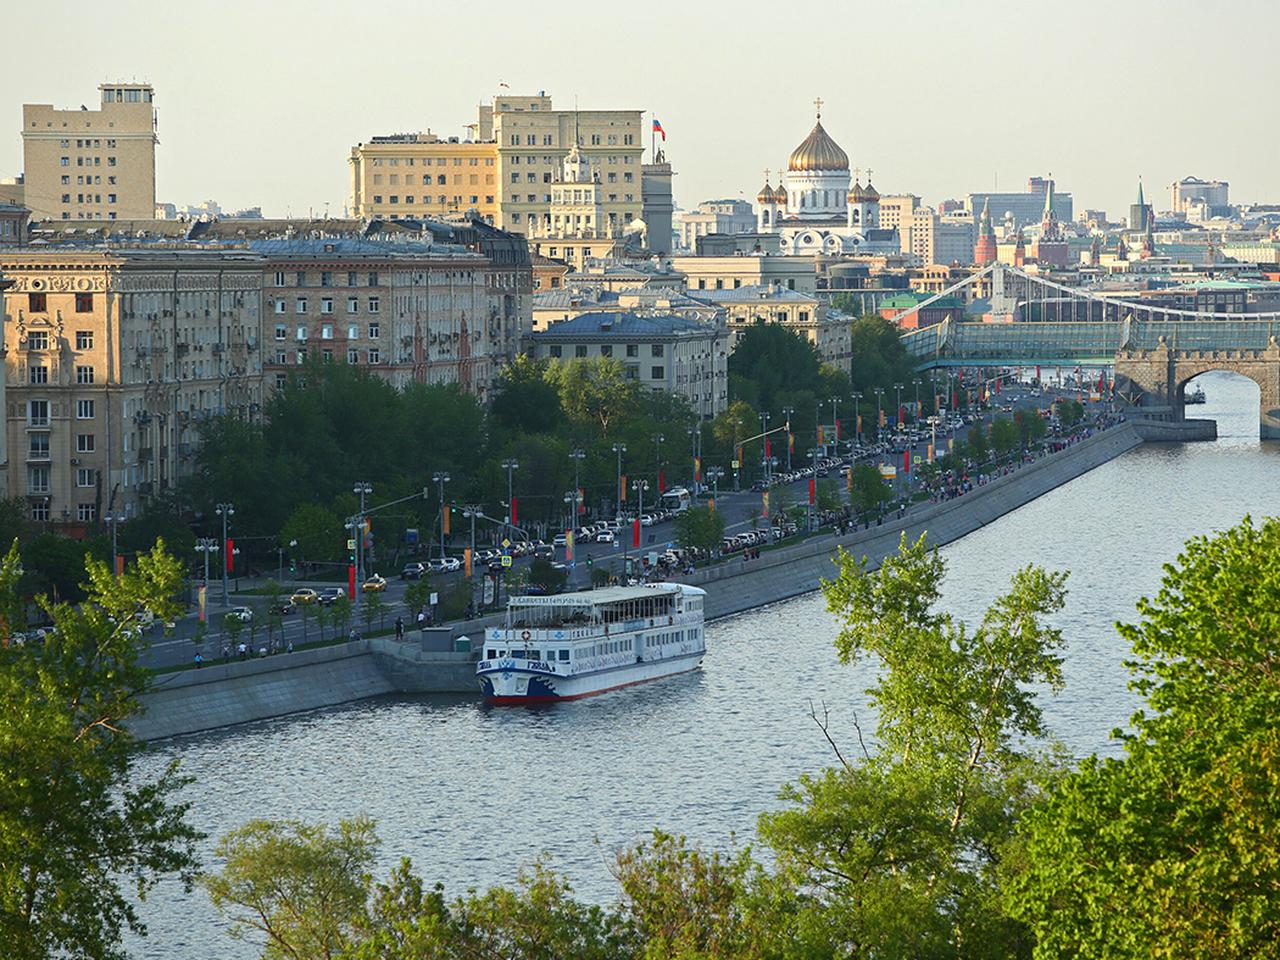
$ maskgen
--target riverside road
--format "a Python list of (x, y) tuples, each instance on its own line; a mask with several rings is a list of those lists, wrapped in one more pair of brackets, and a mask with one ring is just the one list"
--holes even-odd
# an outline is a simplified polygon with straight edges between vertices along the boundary
[[(209, 587), (209, 628), (197, 648), (198, 620), (188, 615), (169, 631), (152, 628), (142, 664), (160, 670), (191, 665), (198, 648), (205, 662), (217, 662), (226, 647), (235, 655), (235, 649), (242, 641), (249, 650), (266, 646), (267, 597), (246, 593), (231, 593), (228, 606), (246, 606), (253, 610), (254, 630), (246, 624), (237, 637), (223, 628), (227, 606), (221, 605), (220, 586), (215, 580)], [(569, 587), (584, 588), (590, 584), (591, 568), (585, 561), (589, 556), (596, 568), (620, 571), (625, 556), (645, 555), (677, 544), (672, 520), (641, 528), (641, 550), (623, 549), (623, 540), (630, 547), (631, 530), (624, 527), (614, 545), (589, 543), (576, 546), (576, 560), (569, 572)], [(747, 531), (757, 524), (762, 494), (746, 489), (736, 492), (722, 482), (716, 506), (726, 519), (726, 536)], [(1034, 393), (1026, 385), (1012, 384), (993, 397), (992, 409), (982, 415), (987, 428), (996, 415), (1008, 416), (1018, 409), (1045, 408), (1058, 397), (1079, 398), (1079, 391), (1049, 390)], [(407, 582), (390, 579), (383, 595), (383, 611), (374, 624), (375, 631), (393, 625), (397, 616), (404, 618), (406, 633), (415, 629), (413, 613), (403, 603)], [(285, 616), (276, 636), (278, 644), (299, 646), (322, 639), (314, 616), (304, 620), (296, 613)], [(786, 498), (797, 505), (808, 502), (808, 478), (772, 488), (787, 490)], [(432, 589), (444, 594), (463, 580), (462, 573), (432, 574)], [(920, 441), (911, 448), (912, 465), (924, 462), (930, 437), (926, 428)], [(282, 585), (287, 594), (301, 587), (323, 588), (334, 583), (287, 579)], [(1106, 404), (1096, 402), (1086, 405), (1089, 416), (1103, 412)], [(329, 623), (324, 632), (324, 639), (333, 639), (342, 628)], [(530, 564), (531, 557), (512, 558), (516, 571)], [(363, 630), (364, 620), (353, 615), (348, 629)], [(901, 454), (890, 454), (882, 459), (901, 468)], [(950, 431), (938, 431), (938, 447), (943, 447)], [(806, 466), (807, 458), (795, 457), (794, 469)], [(556, 560), (564, 560), (564, 548), (556, 547)], [(956, 439), (963, 439), (968, 427), (955, 432)], [(838, 471), (831, 470), (831, 479), (838, 481)]]

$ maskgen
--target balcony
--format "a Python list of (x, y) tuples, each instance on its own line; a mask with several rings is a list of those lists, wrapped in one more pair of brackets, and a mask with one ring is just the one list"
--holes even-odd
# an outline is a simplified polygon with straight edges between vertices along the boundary
[(144, 446), (138, 448), (138, 460), (141, 462), (148, 462), (153, 459), (154, 449), (150, 446)]

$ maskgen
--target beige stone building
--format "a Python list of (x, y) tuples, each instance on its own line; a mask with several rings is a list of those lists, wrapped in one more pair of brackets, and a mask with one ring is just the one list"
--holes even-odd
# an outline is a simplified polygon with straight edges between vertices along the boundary
[(780, 285), (786, 289), (811, 294), (817, 290), (817, 276), (814, 256), (747, 255), (729, 256), (676, 256), (670, 261), (673, 269), (685, 275), (688, 292), (696, 296), (700, 290), (735, 289), (750, 286), (776, 287)]
[(909, 195), (897, 195), (881, 196), (879, 205), (880, 223), (882, 228), (898, 230), (901, 238), (906, 227), (906, 222), (909, 218), (920, 206), (920, 196)]
[(690, 295), (723, 310), (731, 337), (731, 350), (747, 329), (757, 324), (776, 323), (799, 335), (814, 346), (821, 361), (848, 372), (850, 368), (852, 345), (850, 318), (828, 307), (816, 296), (777, 286), (745, 286), (734, 289), (694, 291)]
[(177, 246), (100, 249), (53, 248), (0, 250), (0, 270), (14, 285), (2, 294), (7, 391), (4, 403), (9, 460), (9, 495), (27, 500), (33, 520), (74, 529), (93, 523), (109, 511), (130, 517), (192, 470), (202, 422), (221, 412), (256, 418), (262, 399), (261, 301), (262, 259), (248, 250), (189, 249)]
[(357, 218), (414, 218), (459, 215), (474, 209), (488, 224), (498, 220), (498, 152), (494, 143), (461, 141), (457, 138), (440, 138), (429, 131), (425, 133), (380, 136), (352, 147), (349, 160), (351, 183), (351, 213)]
[(58, 109), (46, 104), (24, 104), (22, 133), (24, 172), (23, 202), (32, 212), (34, 220), (150, 219), (154, 216), (156, 196), (155, 161), (156, 132), (153, 90), (149, 84), (115, 83), (100, 85), (100, 108)]

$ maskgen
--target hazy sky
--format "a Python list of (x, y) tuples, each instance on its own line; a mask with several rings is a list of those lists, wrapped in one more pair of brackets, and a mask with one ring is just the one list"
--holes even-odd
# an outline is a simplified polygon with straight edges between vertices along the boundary
[(1023, 189), (1029, 175), (1052, 173), (1077, 204), (1124, 216), (1141, 173), (1157, 206), (1168, 207), (1168, 183), (1183, 175), (1229, 179), (1233, 201), (1280, 200), (1280, 131), (1273, 102), (1280, 78), (1274, 43), (1280, 18), (1277, 0), (1079, 0), (1049, 4), (1033, 0), (896, 0), (869, 2), (647, 1), (643, 3), (470, 2), (206, 0), (45, 0), (8, 7), (0, 59), (0, 115), (11, 134), (0, 139), (0, 177), (21, 172), (21, 103), (95, 106), (99, 81), (141, 78), (154, 83), (159, 117), (158, 200), (186, 204), (214, 198), (226, 208), (259, 205), (270, 215), (340, 212), (347, 200), (349, 147), (376, 134), (427, 129), (456, 136), (505, 80), (514, 94), (546, 90), (558, 106), (650, 110), (664, 123), (681, 205), (721, 196), (755, 197), (766, 167), (778, 168), (812, 125), (813, 99), (824, 98), (823, 123), (859, 167), (872, 166), (881, 193), (913, 191), (930, 203), (978, 189)]

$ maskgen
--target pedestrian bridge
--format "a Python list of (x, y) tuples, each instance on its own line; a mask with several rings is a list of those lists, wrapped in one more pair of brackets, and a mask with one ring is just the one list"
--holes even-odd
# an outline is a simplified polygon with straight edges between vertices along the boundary
[[(1166, 308), (1100, 297), (1096, 293), (1063, 286), (995, 263), (986, 270), (900, 314), (900, 318), (993, 272), (1003, 273), (994, 287), (1018, 287), (1017, 307), (1007, 312), (1013, 320), (988, 322), (976, 319), (948, 318), (930, 326), (904, 333), (901, 340), (921, 370), (962, 367), (1050, 366), (1114, 367), (1114, 398), (1149, 417), (1178, 420), (1184, 417), (1183, 387), (1191, 378), (1213, 369), (1234, 372), (1252, 379), (1260, 387), (1260, 431), (1263, 438), (1280, 438), (1280, 314), (1227, 314)], [(1104, 319), (1072, 319), (1068, 317), (1100, 317)]]

